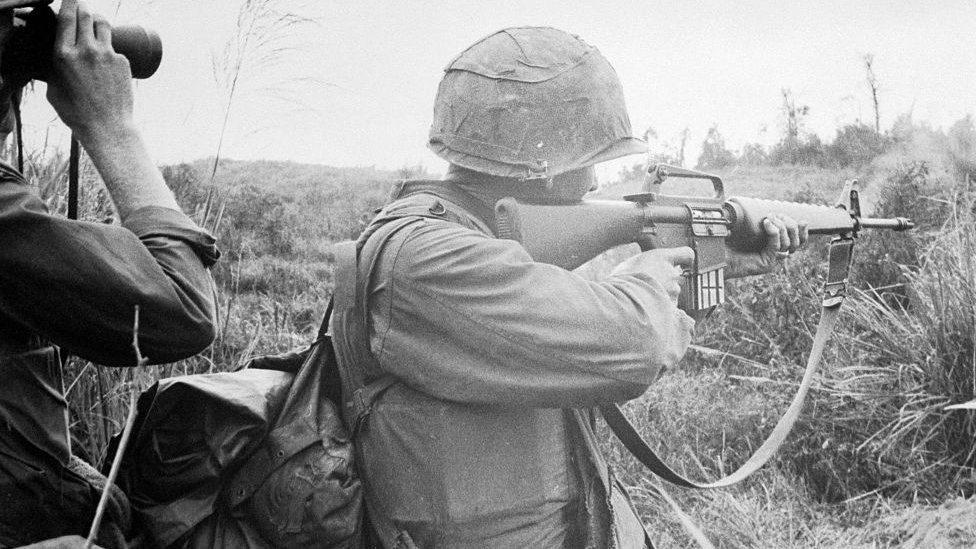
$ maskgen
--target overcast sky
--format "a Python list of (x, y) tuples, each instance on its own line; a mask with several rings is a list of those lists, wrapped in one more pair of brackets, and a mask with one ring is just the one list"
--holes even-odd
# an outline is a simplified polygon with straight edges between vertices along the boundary
[[(420, 164), (438, 173), (445, 165), (425, 148), (434, 95), (445, 63), (469, 44), (502, 27), (517, 25), (550, 25), (574, 33), (600, 49), (616, 69), (622, 81), (636, 135), (652, 126), (662, 140), (676, 142), (683, 127), (689, 128), (695, 149), (711, 125), (717, 125), (732, 149), (751, 141), (774, 143), (781, 131), (781, 88), (791, 89), (798, 105), (809, 105), (808, 129), (830, 139), (836, 127), (860, 119), (873, 124), (873, 113), (863, 65), (864, 54), (873, 54), (880, 92), (882, 126), (888, 128), (897, 115), (911, 110), (915, 118), (944, 129), (976, 108), (976, 0), (947, 0), (931, 3), (880, 0), (800, 2), (762, 0), (734, 2), (702, 1), (605, 0), (601, 2), (545, 1), (322, 0), (302, 3), (289, 0), (269, 0), (315, 21), (295, 26), (276, 44), (295, 49), (275, 63), (245, 62), (231, 109), (223, 156), (241, 159), (279, 159), (335, 165), (392, 168)], [(226, 106), (227, 91), (214, 80), (213, 59), (233, 36), (240, 0), (95, 0), (90, 3), (118, 23), (138, 22), (159, 31), (165, 46), (164, 62), (158, 74), (137, 86), (137, 118), (160, 164), (214, 155)], [(40, 136), (51, 118), (34, 99), (26, 120)]]

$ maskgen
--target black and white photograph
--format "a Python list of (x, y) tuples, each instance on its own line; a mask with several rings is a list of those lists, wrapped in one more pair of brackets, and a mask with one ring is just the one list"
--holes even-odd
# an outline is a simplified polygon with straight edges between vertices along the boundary
[(960, 0), (928, 4), (883, 0), (807, 2), (468, 0), (0, 0), (0, 547), (139, 549), (964, 549), (976, 545), (976, 2)]

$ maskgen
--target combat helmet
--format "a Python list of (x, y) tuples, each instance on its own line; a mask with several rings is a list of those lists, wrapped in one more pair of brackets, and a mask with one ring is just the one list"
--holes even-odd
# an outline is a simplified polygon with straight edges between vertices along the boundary
[(551, 178), (560, 174), (626, 155), (646, 152), (646, 143), (631, 136), (631, 126), (617, 74), (598, 50), (574, 35), (550, 27), (515, 27), (501, 30), (482, 39), (465, 50), (449, 63), (438, 89), (428, 146), (438, 155), (451, 163), (482, 173), (525, 180)]

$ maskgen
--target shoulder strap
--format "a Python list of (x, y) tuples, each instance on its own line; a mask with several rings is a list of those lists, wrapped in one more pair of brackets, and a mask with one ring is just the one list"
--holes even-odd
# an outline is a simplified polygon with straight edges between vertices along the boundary
[[(342, 414), (354, 442), (366, 426), (374, 403), (384, 391), (398, 382), (394, 376), (384, 375), (368, 383), (364, 380), (369, 360), (374, 363), (373, 371), (379, 370), (376, 360), (370, 351), (368, 337), (368, 315), (366, 308), (368, 287), (377, 259), (385, 244), (397, 232), (417, 221), (417, 216), (405, 215), (388, 221), (374, 231), (365, 233), (358, 242), (343, 242), (335, 245), (336, 269), (336, 286), (334, 296), (337, 316), (332, 327), (343, 391)], [(398, 546), (399, 535), (394, 525), (378, 511), (367, 490), (365, 498), (367, 530), (371, 531), (388, 546)], [(357, 442), (357, 453), (363, 447)], [(368, 479), (362, 478), (363, 483), (368, 483)]]
[(336, 270), (335, 284), (332, 302), (337, 310), (344, 311), (354, 307), (356, 299), (356, 279), (357, 241), (344, 241), (336, 244), (334, 248), (335, 252)]
[(318, 330), (316, 339), (313, 345), (323, 340), (327, 335), (330, 321), (334, 307), (335, 294), (329, 300), (323, 319)]
[[(392, 219), (358, 241), (343, 242), (335, 245), (336, 269), (336, 284), (334, 293), (335, 311), (341, 315), (343, 335), (347, 341), (341, 343), (349, 346), (348, 355), (337, 361), (343, 386), (343, 415), (353, 438), (368, 419), (373, 402), (386, 390), (397, 382), (396, 378), (385, 375), (366, 382), (367, 371), (379, 371), (378, 366), (369, 349), (368, 332), (369, 319), (366, 304), (368, 288), (377, 259), (387, 241), (396, 233), (417, 221), (417, 215), (407, 215)], [(374, 368), (368, 368), (367, 362), (373, 362)]]
[(645, 442), (636, 428), (624, 415), (619, 405), (615, 404), (601, 406), (600, 410), (609, 427), (628, 450), (644, 465), (661, 478), (676, 485), (688, 488), (707, 489), (727, 487), (742, 481), (769, 461), (781, 446), (791, 431), (802, 410), (806, 396), (822, 361), (823, 352), (837, 321), (846, 290), (847, 279), (851, 263), (853, 240), (849, 238), (838, 238), (831, 242), (829, 256), (829, 265), (821, 316), (801, 383), (790, 405), (762, 445), (745, 463), (732, 473), (713, 482), (703, 483), (690, 480), (670, 468)]

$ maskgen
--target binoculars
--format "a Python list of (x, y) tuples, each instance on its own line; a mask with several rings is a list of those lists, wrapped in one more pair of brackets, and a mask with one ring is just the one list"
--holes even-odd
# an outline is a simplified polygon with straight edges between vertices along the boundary
[[(49, 6), (52, 0), (0, 0), (0, 11), (17, 8), (31, 8), (25, 13), (19, 9), (16, 13), (15, 25), (0, 62), (0, 74), (6, 82), (25, 84), (32, 80), (46, 81), (51, 70), (57, 18)], [(159, 67), (162, 57), (162, 43), (160, 37), (152, 30), (137, 25), (112, 27), (112, 45), (114, 50), (128, 59), (133, 77), (143, 79), (152, 76)]]

